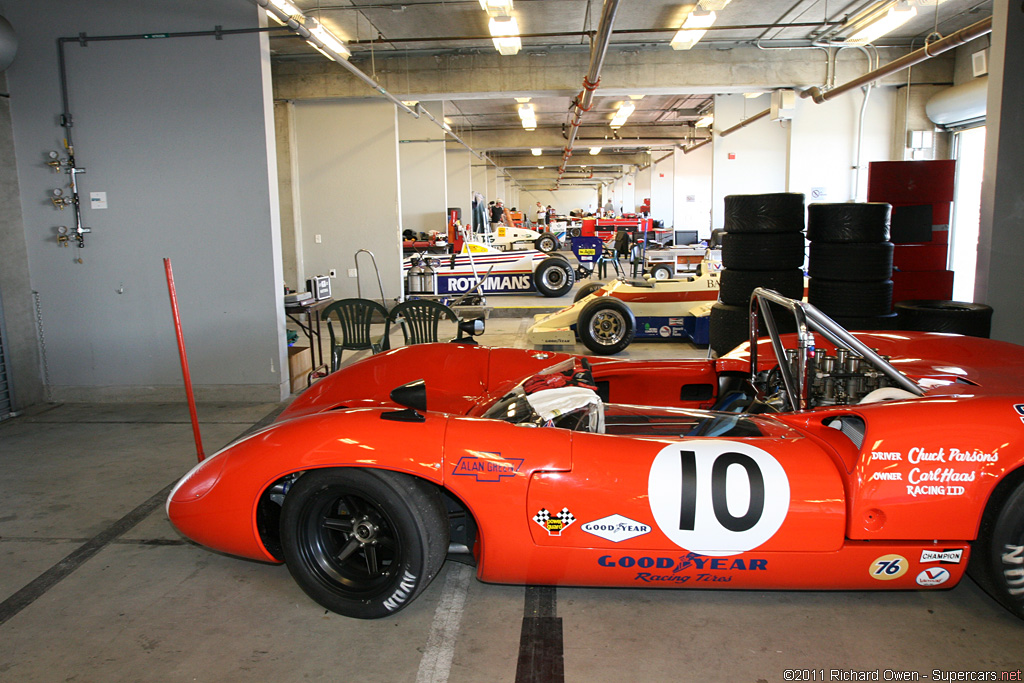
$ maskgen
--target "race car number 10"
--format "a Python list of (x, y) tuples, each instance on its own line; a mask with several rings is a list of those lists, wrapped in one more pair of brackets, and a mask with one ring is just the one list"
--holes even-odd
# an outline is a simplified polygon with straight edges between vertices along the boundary
[(661, 531), (673, 542), (682, 548), (704, 555), (732, 555), (752, 550), (771, 538), (780, 527), (788, 512), (790, 495), (788, 477), (779, 462), (768, 452), (741, 442), (710, 440), (670, 445), (657, 454), (651, 466), (648, 487), (649, 501), (653, 516)]

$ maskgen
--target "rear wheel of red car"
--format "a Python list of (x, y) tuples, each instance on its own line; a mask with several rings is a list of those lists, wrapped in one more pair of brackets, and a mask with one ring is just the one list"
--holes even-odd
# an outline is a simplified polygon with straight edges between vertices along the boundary
[(635, 319), (631, 310), (620, 300), (608, 296), (596, 298), (585, 305), (580, 313), (577, 324), (577, 334), (586, 347), (595, 354), (604, 355), (616, 354), (626, 348), (634, 338), (635, 330)]
[(977, 541), (973, 545), (969, 567), (970, 574), (984, 590), (1017, 616), (1024, 619), (1024, 483), (1018, 476), (1016, 486), (996, 510), (987, 510), (982, 522)]
[(306, 594), (325, 608), (345, 616), (367, 619), (388, 616), (405, 607), (433, 580), (443, 563), (448, 547), (448, 528), (445, 509), (440, 496), (426, 484), (406, 475), (380, 470), (340, 468), (311, 471), (298, 479), (286, 496), (281, 517), (282, 550), (289, 572)]

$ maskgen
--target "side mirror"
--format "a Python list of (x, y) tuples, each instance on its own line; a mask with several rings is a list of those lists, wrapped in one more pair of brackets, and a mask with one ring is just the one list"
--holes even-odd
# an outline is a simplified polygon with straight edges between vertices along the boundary
[(420, 413), (427, 410), (426, 388), (424, 380), (419, 379), (396, 388), (390, 392), (390, 399), (401, 406), (405, 406), (405, 410), (384, 413), (380, 414), (382, 419), (394, 421), (417, 422), (424, 422), (426, 418)]

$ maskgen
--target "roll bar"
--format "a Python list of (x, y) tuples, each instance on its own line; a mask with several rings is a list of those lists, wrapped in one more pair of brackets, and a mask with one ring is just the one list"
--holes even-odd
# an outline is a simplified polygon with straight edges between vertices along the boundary
[[(787, 399), (793, 411), (802, 410), (808, 408), (809, 392), (808, 361), (816, 355), (813, 332), (817, 332), (834, 345), (852, 350), (867, 360), (901, 388), (917, 396), (923, 396), (925, 392), (921, 386), (900, 372), (875, 352), (811, 304), (788, 298), (771, 289), (757, 287), (752, 293), (749, 308), (750, 338), (750, 372), (752, 380), (757, 374), (757, 346), (759, 313), (763, 317), (786, 391)], [(769, 303), (773, 303), (791, 312), (795, 317), (797, 326), (798, 348), (796, 375), (790, 366)]]

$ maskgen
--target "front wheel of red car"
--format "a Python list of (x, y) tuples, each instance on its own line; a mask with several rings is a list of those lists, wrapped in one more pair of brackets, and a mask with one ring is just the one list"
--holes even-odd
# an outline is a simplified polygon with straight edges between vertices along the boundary
[(1014, 489), (1005, 499), (996, 514), (985, 513), (978, 538), (973, 547), (968, 571), (982, 588), (1018, 617), (1024, 618), (1024, 481), (1019, 481)]
[(345, 616), (367, 619), (385, 617), (405, 607), (428, 586), (443, 565), (448, 546), (448, 527), (445, 508), (437, 491), (409, 476), (381, 470), (340, 468), (309, 471), (297, 480), (285, 498), (281, 519), (282, 550), (289, 572), (306, 594), (325, 608)]

